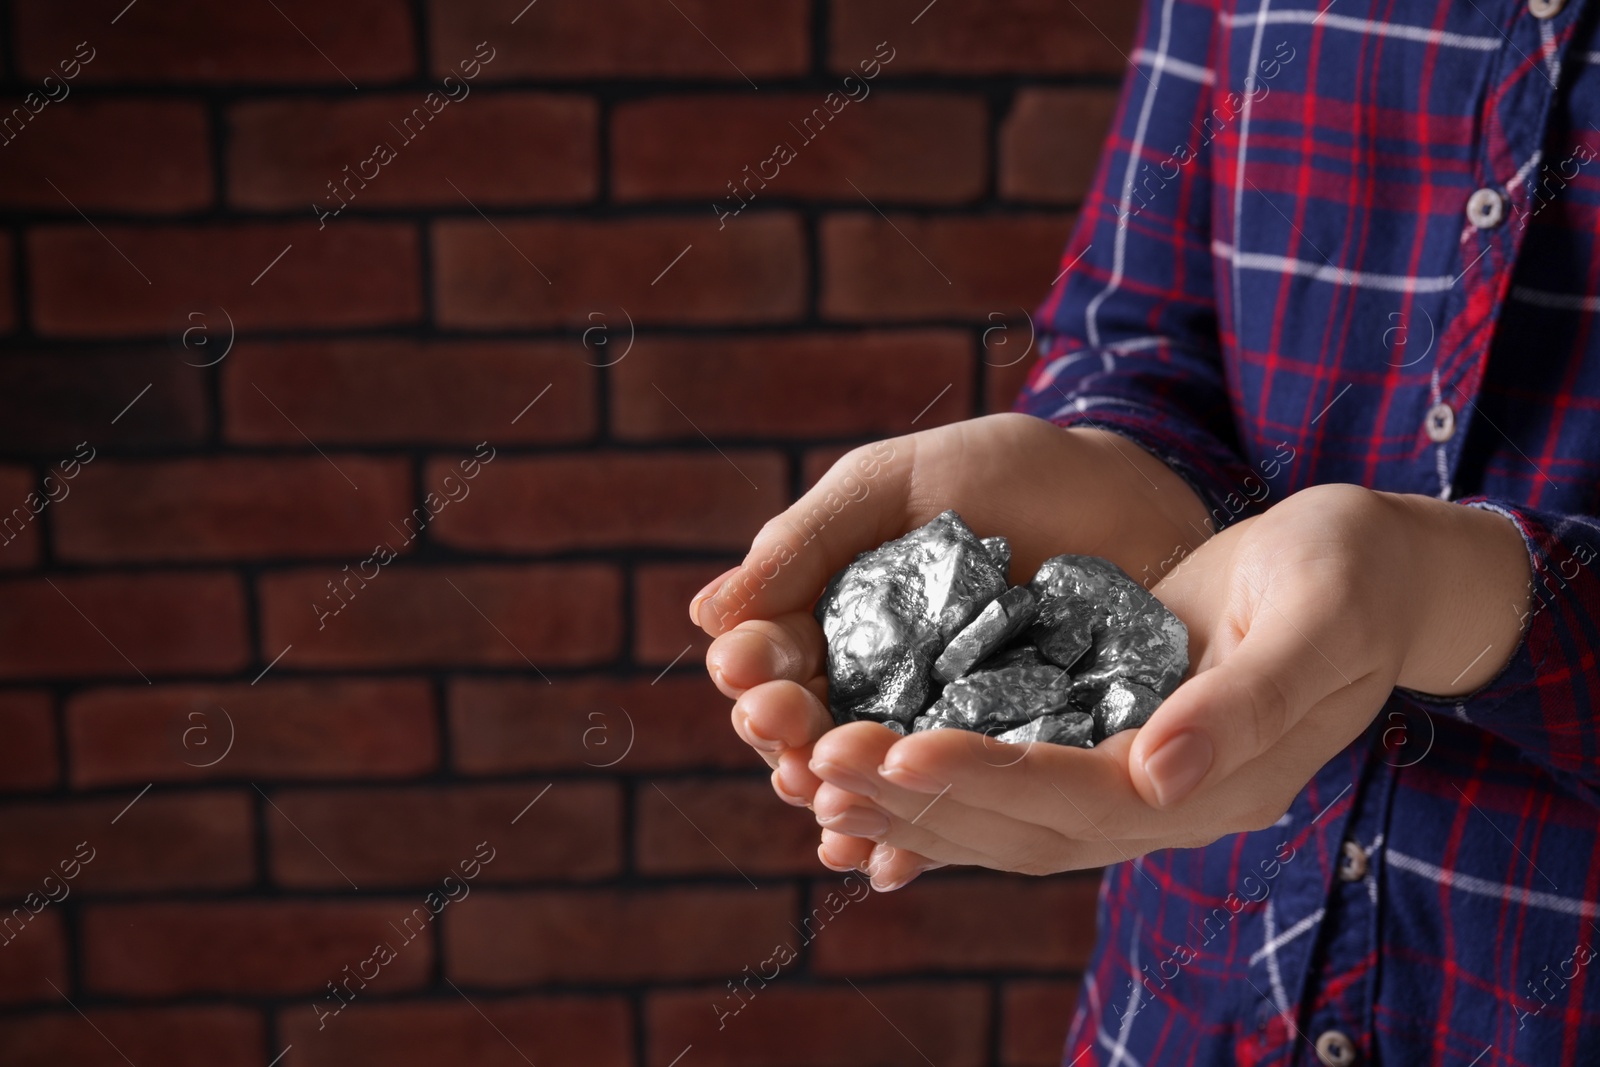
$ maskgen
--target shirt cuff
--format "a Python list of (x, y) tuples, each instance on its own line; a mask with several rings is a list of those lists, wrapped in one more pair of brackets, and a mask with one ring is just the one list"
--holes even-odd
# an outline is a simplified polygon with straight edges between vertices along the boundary
[(1480, 496), (1461, 499), (1458, 504), (1500, 514), (1517, 527), (1530, 558), (1531, 596), (1518, 645), (1501, 671), (1473, 693), (1444, 698), (1401, 688), (1396, 693), (1426, 711), (1452, 711), (1455, 716), (1509, 740), (1580, 793), (1600, 800), (1595, 788), (1596, 724), (1578, 706), (1594, 669), (1586, 643), (1586, 632), (1591, 626), (1577, 583), (1595, 583), (1595, 575), (1583, 573), (1595, 557), (1586, 544), (1570, 542), (1557, 534), (1560, 517), (1543, 515), (1509, 501)]
[(1213, 435), (1172, 414), (1126, 400), (1107, 400), (1088, 406), (1051, 397), (1050, 392), (1034, 393), (1025, 390), (1017, 399), (1012, 410), (1041, 417), (1063, 428), (1081, 427), (1104, 430), (1122, 435), (1162, 461), (1198, 495), (1211, 516), (1212, 533), (1260, 510), (1270, 494), (1269, 480), (1283, 465), (1279, 459), (1264, 461), (1261, 470), (1253, 469)]

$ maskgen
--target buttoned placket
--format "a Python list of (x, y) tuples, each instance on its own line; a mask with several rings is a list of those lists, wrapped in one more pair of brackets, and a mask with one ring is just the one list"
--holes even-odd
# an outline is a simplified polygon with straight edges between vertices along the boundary
[[(1486, 374), (1501, 307), (1510, 294), (1512, 270), (1527, 231), (1522, 218), (1530, 209), (1526, 171), (1537, 173), (1556, 90), (1543, 56), (1542, 32), (1560, 35), (1579, 14), (1580, 3), (1561, 0), (1519, 0), (1505, 48), (1498, 52), (1485, 101), (1500, 101), (1497, 107), (1486, 103), (1475, 155), (1478, 186), (1464, 197), (1456, 280), (1446, 311), (1453, 328), (1440, 347), (1427, 396), (1420, 406), (1419, 434), (1424, 444), (1419, 484), (1436, 486), (1436, 495), (1447, 500), (1458, 494), (1457, 479), (1468, 433), (1475, 421), (1478, 390)], [(1553, 68), (1558, 70), (1565, 59), (1565, 41), (1557, 48)], [(1496, 143), (1505, 146), (1499, 154), (1491, 149)], [(1499, 433), (1488, 425), (1480, 432)]]

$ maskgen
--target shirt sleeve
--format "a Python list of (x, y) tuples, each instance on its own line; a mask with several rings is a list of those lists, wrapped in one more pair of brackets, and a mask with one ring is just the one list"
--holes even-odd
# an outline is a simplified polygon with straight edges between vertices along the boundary
[(1531, 595), (1519, 645), (1502, 671), (1478, 691), (1462, 697), (1440, 698), (1401, 689), (1399, 694), (1424, 710), (1460, 717), (1509, 741), (1590, 803), (1600, 804), (1600, 660), (1596, 660), (1600, 642), (1600, 573), (1596, 573), (1596, 543), (1600, 543), (1600, 522), (1591, 516), (1547, 513), (1498, 498), (1471, 497), (1459, 503), (1496, 512), (1513, 522), (1521, 533), (1530, 558)]
[(1094, 181), (1062, 260), (1062, 272), (1036, 315), (1040, 354), (1012, 408), (1064, 426), (1092, 426), (1123, 434), (1164, 461), (1202, 497), (1220, 527), (1252, 510), (1248, 486), (1263, 484), (1240, 455), (1221, 355), (1211, 241), (1213, 141), (1228, 135), (1246, 101), (1242, 92), (1213, 93), (1216, 3), (1146, 0), (1119, 103)]

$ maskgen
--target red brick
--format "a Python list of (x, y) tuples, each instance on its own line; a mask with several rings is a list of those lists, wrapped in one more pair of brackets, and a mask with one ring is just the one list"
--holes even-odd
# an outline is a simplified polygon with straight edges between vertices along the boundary
[(745, 964), (755, 965), (771, 953), (773, 945), (792, 933), (787, 921), (797, 902), (792, 890), (770, 886), (758, 891), (741, 882), (729, 888), (663, 888), (649, 891), (599, 890), (482, 894), (472, 907), (463, 909), (446, 927), (446, 973), (456, 982), (489, 987), (502, 987), (549, 981), (631, 981), (668, 978), (716, 978), (737, 975)]
[(354, 974), (379, 943), (387, 943), (396, 955), (363, 990), (350, 980), (358, 996), (378, 996), (422, 988), (433, 968), (434, 943), (431, 923), (409, 941), (397, 930), (414, 907), (427, 911), (421, 898), (352, 902), (208, 901), (90, 906), (82, 917), (86, 985), (92, 992), (134, 998), (154, 998), (193, 994), (327, 995), (326, 984)]
[[(381, 94), (350, 100), (290, 99), (243, 103), (232, 109), (229, 166), (231, 204), (259, 209), (320, 207), (323, 212), (338, 211), (347, 200), (353, 212), (375, 207), (422, 205), (464, 207), (463, 195), (480, 206), (546, 202), (567, 203), (591, 199), (597, 188), (597, 105), (586, 97), (526, 93), (491, 95), (470, 92), (434, 115), (417, 92)], [(394, 157), (379, 167), (378, 148), (386, 145)], [(330, 227), (344, 220), (339, 216), (326, 220)]]
[(126, 1063), (147, 1064), (158, 1063), (166, 1067), (261, 1067), (264, 1036), (263, 1021), (257, 1011), (235, 1007), (200, 1007), (120, 1009), (109, 1008), (89, 1009), (86, 1018), (63, 1006), (61, 1010), (9, 1020), (0, 1029), (0, 1059), (10, 1067), (56, 1067), (65, 1063), (78, 1067), (125, 1067)]
[[(548, 787), (538, 784), (442, 788), (286, 791), (273, 796), (277, 810), (266, 818), (271, 845), (273, 878), (278, 884), (300, 888), (333, 888), (345, 885), (344, 875), (364, 887), (403, 886), (437, 888), (446, 874), (474, 888), (490, 883), (514, 881), (575, 881), (614, 875), (621, 867), (622, 806), (619, 789), (613, 782), (559, 782)], [(463, 880), (461, 863), (492, 856), (490, 862), (470, 865), (473, 878)]]
[[(19, 466), (2, 466), (0, 470), (0, 570), (29, 569), (38, 563), (41, 542), (40, 525), (35, 509), (43, 510), (51, 506), (48, 495), (38, 495), (40, 482), (31, 468)], [(66, 499), (58, 488), (59, 474), (47, 489), (61, 499)]]
[(720, 233), (710, 211), (701, 219), (659, 219), (622, 221), (500, 220), (491, 225), (478, 216), (435, 224), (436, 304), (441, 325), (475, 329), (592, 325), (592, 312), (615, 314), (618, 301), (634, 322), (734, 325), (780, 321), (797, 317), (803, 308), (807, 259), (799, 220), (789, 213), (749, 215)]
[(136, 101), (86, 99), (47, 109), (25, 125), (9, 124), (0, 133), (8, 164), (0, 173), (0, 199), (14, 209), (29, 208), (73, 214), (75, 209), (151, 213), (197, 210), (210, 205), (212, 188), (208, 127), (204, 109), (198, 104), (150, 99)]
[(807, 450), (802, 461), (802, 478), (803, 486), (807, 490), (816, 484), (832, 465), (853, 449), (847, 444)]
[(665, 666), (676, 661), (680, 664), (697, 665), (702, 664), (710, 642), (709, 636), (689, 619), (687, 607), (694, 594), (739, 561), (727, 560), (718, 562), (683, 564), (640, 565), (635, 571), (634, 608), (634, 658), (637, 663)]
[(16, 326), (16, 310), (13, 299), (14, 277), (14, 246), (9, 234), (0, 234), (0, 332), (12, 332)]
[(1079, 982), (1074, 981), (1022, 981), (1006, 983), (1002, 996), (1002, 1053), (1004, 1067), (1056, 1067), (1060, 1064), (1067, 1034), (1079, 997)]
[(0, 583), (0, 677), (24, 678), (149, 675), (172, 671), (227, 671), (240, 669), (247, 661), (243, 595), (236, 577), (211, 572), (15, 579)]
[(1080, 4), (1057, 5), (1049, 0), (945, 0), (910, 27), (926, 0), (859, 0), (833, 7), (830, 60), (834, 70), (844, 71), (873, 56), (882, 41), (896, 50), (884, 68), (885, 76), (1030, 73), (1041, 74), (1122, 74), (1141, 6), (1113, 0), (1085, 0)]
[[(786, 463), (774, 453), (701, 451), (675, 454), (589, 453), (543, 458), (501, 458), (483, 468), (467, 507), (445, 510), (436, 521), (434, 533), (441, 542), (464, 548), (498, 551), (547, 551), (645, 545), (705, 549), (746, 547), (763, 522), (782, 510), (787, 499)], [(428, 465), (427, 483), (436, 484), (454, 465), (447, 461)]]
[(73, 695), (67, 703), (67, 733), (74, 787), (88, 787), (212, 779), (379, 779), (423, 774), (437, 767), (439, 756), (432, 689), (422, 680), (276, 682), (269, 677), (258, 684), (141, 686), (93, 689)]
[(513, 26), (507, 5), (489, 0), (431, 0), (429, 5), (434, 73), (448, 73), (486, 37), (498, 52), (481, 77), (488, 79), (526, 78), (699, 77), (736, 81), (805, 73), (809, 62), (809, 0), (771, 0), (756, 7), (736, 0), (678, 0), (676, 7), (643, 0), (619, 0), (606, 6), (604, 17), (585, 5), (543, 4), (525, 11)]
[(508, 666), (519, 670), (600, 662), (614, 657), (620, 643), (620, 579), (612, 567), (587, 564), (396, 569), (392, 563), (355, 596), (339, 614), (323, 617), (320, 629), (313, 604), (338, 605), (325, 584), (339, 573), (328, 569), (271, 574), (261, 580), (264, 654), (275, 657), (289, 643), (296, 646), (284, 662), (287, 667), (468, 665)]
[(451, 745), (457, 770), (469, 774), (504, 774), (610, 766), (624, 772), (760, 767), (760, 760), (734, 733), (728, 719), (729, 701), (713, 687), (701, 664), (684, 659), (679, 666), (703, 668), (691, 675), (621, 681), (601, 678), (562, 679), (549, 686), (538, 680), (462, 679), (452, 683), (449, 696)]
[(389, 325), (416, 321), (422, 309), (417, 231), (410, 224), (345, 221), (319, 232), (315, 223), (249, 223), (178, 228), (105, 225), (100, 233), (84, 224), (33, 229), (28, 241), (35, 328), (44, 334), (70, 338), (166, 333), (189, 312), (225, 307), (236, 330)]
[(628, 1003), (620, 997), (487, 997), (474, 993), (469, 1004), (460, 999), (353, 1005), (320, 1030), (313, 1012), (296, 1005), (281, 1013), (278, 1033), (295, 1049), (285, 1061), (286, 1067), (345, 1067), (353, 1063), (471, 1064), (475, 1067), (526, 1067), (527, 1063), (608, 1067), (632, 1067), (632, 1025)]
[[(700, 439), (696, 428), (720, 443), (724, 438), (860, 436), (896, 434), (969, 416), (972, 408), (972, 341), (957, 331), (915, 330), (895, 333), (875, 332), (733, 337), (655, 337), (643, 342), (610, 372), (613, 390), (612, 427), (617, 436), (627, 439)], [(694, 416), (692, 426), (673, 405)], [(953, 388), (938, 395), (947, 382)]]
[(0, 735), (7, 741), (0, 749), (0, 791), (25, 791), (54, 785), (59, 779), (59, 761), (55, 722), (50, 694), (38, 691), (0, 691)]
[(990, 313), (1019, 318), (1047, 293), (1070, 230), (1071, 217), (1045, 214), (930, 219), (901, 215), (887, 221), (874, 214), (855, 213), (830, 216), (822, 224), (823, 289), (822, 308), (827, 317), (851, 321), (966, 318), (991, 325)]
[(1020, 91), (1002, 127), (1000, 149), (1000, 192), (1008, 199), (1076, 204), (1089, 192), (1100, 152), (1115, 113), (1118, 95), (1111, 89), (1036, 89)]
[[(203, 441), (208, 425), (205, 375), (182, 362), (203, 363), (214, 357), (171, 351), (118, 351), (114, 353), (65, 354), (57, 352), (26, 352), (0, 358), (0, 395), (7, 397), (7, 417), (0, 421), (0, 449), (34, 454), (54, 465), (71, 458), (80, 442), (96, 448), (189, 445)], [(203, 328), (204, 319), (190, 321)]]
[(635, 832), (636, 865), (642, 873), (654, 875), (726, 875), (731, 871), (752, 875), (817, 874), (821, 869), (816, 853), (820, 832), (810, 812), (788, 806), (777, 799), (765, 778), (757, 780), (668, 780), (638, 790)]
[[(587, 355), (580, 343), (421, 341), (397, 338), (374, 341), (243, 342), (222, 367), (225, 435), (234, 442), (302, 446), (297, 426), (319, 444), (458, 444), (571, 441), (591, 437), (596, 429), (595, 372), (582, 364)], [(549, 386), (549, 394), (518, 419), (524, 408)], [(282, 409), (282, 415), (263, 402), (257, 386)]]
[(137, 5), (102, 33), (91, 33), (84, 27), (107, 27), (125, 5), (125, 0), (94, 0), (66, 9), (50, 0), (18, 0), (14, 12), (19, 67), (29, 79), (59, 72), (58, 63), (72, 58), (87, 33), (96, 52), (78, 76), (81, 82), (325, 84), (347, 89), (350, 78), (363, 88), (374, 82), (398, 80), (416, 73), (412, 15), (407, 8), (378, 0), (360, 0), (335, 6), (308, 0), (280, 0), (268, 5), (219, 5), (200, 0)]
[[(50, 988), (50, 983), (63, 990), (69, 986), (63, 909), (48, 904), (35, 914), (17, 898), (12, 898), (0, 912), (0, 920), (4, 921), (0, 934), (0, 1003), (41, 1002), (61, 1003), (59, 994)], [(5, 1055), (7, 1025), (0, 1025), (0, 1061), (9, 1065), (16, 1061)]]
[[(0, 890), (12, 896), (40, 890), (47, 875), (65, 883), (70, 894), (164, 889), (231, 888), (246, 884), (254, 877), (253, 802), (245, 792), (164, 794), (154, 790), (136, 800), (138, 790), (109, 797), (4, 805), (0, 826)], [(67, 881), (62, 874), (74, 871), (76, 876)]]
[(1012, 876), (927, 878), (891, 896), (875, 896), (840, 911), (813, 945), (813, 971), (818, 974), (843, 975), (949, 972), (980, 970), (1078, 970), (1085, 964), (1094, 941), (1097, 881), (1086, 876), (1027, 880)]
[(218, 458), (131, 463), (105, 459), (83, 469), (75, 484), (73, 498), (55, 517), (56, 548), (63, 559), (88, 562), (221, 560), (367, 554), (389, 529), (386, 522), (407, 513), (413, 503), (408, 462), (343, 455), (297, 458)]
[[(942, 1067), (981, 1067), (989, 1063), (986, 1053), (989, 1014), (987, 990), (975, 983), (873, 985), (799, 988), (783, 985), (760, 986), (756, 976), (742, 1001), (726, 987), (651, 992), (646, 1011), (649, 1067), (668, 1067), (685, 1046), (693, 1044), (696, 1067), (807, 1067), (824, 1062), (832, 1067), (878, 1067), (885, 1064), (915, 1064), (930, 1056)], [(746, 963), (755, 974), (774, 955), (772, 945)]]
[[(796, 94), (654, 97), (617, 106), (612, 125), (613, 190), (619, 200), (702, 199), (721, 205), (722, 213), (739, 212), (743, 203), (779, 198), (854, 199), (860, 196), (902, 202), (943, 204), (968, 202), (981, 195), (987, 178), (987, 112), (982, 97), (951, 94), (873, 94), (858, 102), (847, 101), (837, 113), (824, 104), (824, 92)], [(736, 226), (743, 219), (731, 216), (724, 224)]]

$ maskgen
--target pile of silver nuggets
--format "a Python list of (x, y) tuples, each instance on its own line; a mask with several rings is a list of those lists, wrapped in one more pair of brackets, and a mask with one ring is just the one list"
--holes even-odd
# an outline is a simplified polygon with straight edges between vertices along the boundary
[(826, 637), (830, 708), (836, 724), (873, 720), (901, 734), (948, 727), (980, 732), (1009, 743), (1039, 741), (1089, 748), (1111, 734), (1141, 726), (1180, 682), (1188, 666), (1187, 632), (1183, 623), (1115, 564), (1095, 556), (1061, 555), (1046, 560), (1027, 584), (1007, 587), (1011, 548), (1005, 537), (978, 538), (955, 511), (947, 510), (925, 525), (860, 556), (833, 577), (814, 609)]

